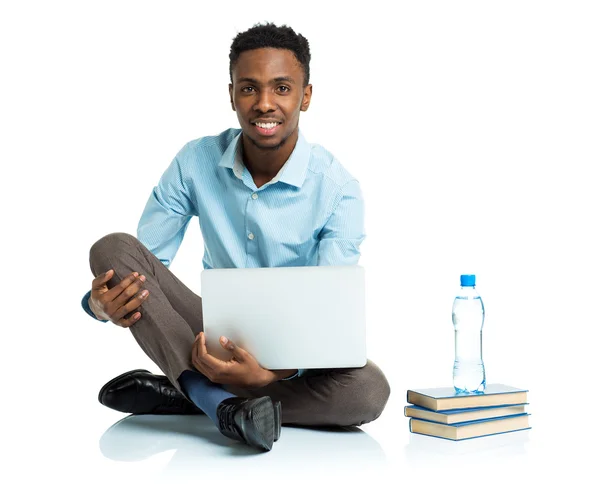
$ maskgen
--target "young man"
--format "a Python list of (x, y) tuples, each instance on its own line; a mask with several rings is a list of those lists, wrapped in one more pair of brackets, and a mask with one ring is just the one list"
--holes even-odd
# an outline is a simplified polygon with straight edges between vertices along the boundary
[(281, 424), (312, 425), (359, 425), (379, 417), (389, 397), (389, 386), (382, 372), (371, 362), (357, 369), (270, 371), (260, 367), (254, 357), (223, 337), (220, 343), (231, 352), (232, 359), (225, 363), (208, 355), (204, 341), (201, 298), (186, 287), (168, 270), (192, 216), (198, 216), (205, 246), (203, 268), (235, 268), (357, 264), (360, 246), (363, 239), (363, 205), (359, 184), (322, 146), (307, 144), (298, 129), (299, 113), (308, 109), (313, 91), (309, 81), (309, 42), (287, 26), (256, 25), (234, 38), (230, 54), (230, 100), (241, 127), (190, 142), (179, 152), (151, 194), (138, 226), (137, 238), (119, 232), (98, 240), (90, 250), (90, 265), (95, 278), (82, 304), (91, 316), (129, 328), (140, 346), (165, 374), (164, 378), (141, 369), (125, 373), (107, 383), (99, 393), (100, 402), (116, 410), (133, 413), (206, 413), (224, 435), (268, 451), (280, 435)]

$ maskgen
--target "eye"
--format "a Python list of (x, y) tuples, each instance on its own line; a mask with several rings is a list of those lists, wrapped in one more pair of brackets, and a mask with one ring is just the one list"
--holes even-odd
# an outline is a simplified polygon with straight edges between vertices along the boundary
[(250, 93), (254, 91), (254, 87), (250, 86), (244, 86), (246, 87), (242, 87), (241, 90), (242, 93)]
[(289, 92), (290, 90), (290, 88), (282, 85), (277, 88), (279, 92)]

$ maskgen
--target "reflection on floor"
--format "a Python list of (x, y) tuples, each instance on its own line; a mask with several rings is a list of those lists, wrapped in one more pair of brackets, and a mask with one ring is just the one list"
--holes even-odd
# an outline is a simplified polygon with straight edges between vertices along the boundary
[(117, 422), (103, 433), (99, 441), (100, 452), (108, 459), (121, 462), (145, 461), (156, 455), (171, 451), (172, 455), (167, 465), (161, 471), (157, 479), (170, 481), (175, 478), (180, 479), (190, 473), (196, 476), (199, 469), (207, 471), (222, 469), (227, 463), (227, 469), (241, 475), (259, 473), (258, 464), (268, 464), (273, 475), (290, 478), (302, 471), (309, 471), (314, 475), (340, 473), (346, 478), (354, 473), (363, 475), (366, 470), (376, 470), (385, 467), (386, 456), (380, 444), (367, 433), (358, 428), (330, 429), (311, 429), (296, 427), (283, 427), (281, 437), (271, 452), (263, 453), (222, 436), (207, 416), (172, 416), (141, 415), (127, 417)]

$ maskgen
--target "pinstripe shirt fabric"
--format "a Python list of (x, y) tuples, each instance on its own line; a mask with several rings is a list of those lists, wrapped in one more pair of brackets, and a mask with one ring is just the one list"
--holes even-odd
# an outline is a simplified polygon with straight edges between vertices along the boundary
[(242, 268), (357, 264), (360, 255), (359, 248), (364, 238), (364, 206), (359, 184), (328, 151), (318, 145), (307, 143), (300, 132), (293, 152), (278, 174), (269, 182), (258, 188), (241, 160), (241, 129), (229, 129), (217, 136), (206, 137), (189, 142), (178, 153), (151, 193), (138, 225), (137, 238), (168, 267), (179, 248), (191, 219), (197, 216), (204, 241), (203, 268)]

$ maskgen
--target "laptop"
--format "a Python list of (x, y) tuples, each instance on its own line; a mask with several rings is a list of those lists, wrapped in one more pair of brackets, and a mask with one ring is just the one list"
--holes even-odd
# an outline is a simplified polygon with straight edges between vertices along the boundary
[(203, 270), (201, 274), (201, 293), (203, 304), (203, 319), (208, 353), (222, 360), (231, 360), (231, 353), (221, 347), (218, 337), (225, 336), (254, 356), (262, 367), (273, 370), (283, 369), (351, 368), (364, 366), (366, 361), (365, 284), (364, 268), (356, 266), (329, 266), (211, 269)]

